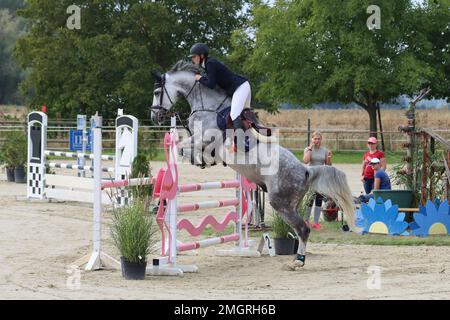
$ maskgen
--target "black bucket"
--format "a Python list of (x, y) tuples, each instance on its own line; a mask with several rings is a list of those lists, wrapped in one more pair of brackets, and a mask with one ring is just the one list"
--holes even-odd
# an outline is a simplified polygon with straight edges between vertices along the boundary
[(121, 257), (121, 264), (122, 276), (127, 280), (143, 280), (145, 279), (147, 263), (146, 261), (138, 262), (130, 262), (123, 257)]
[(14, 181), (17, 183), (26, 183), (26, 173), (24, 167), (16, 167), (14, 170)]
[(294, 253), (295, 239), (285, 238), (276, 238), (274, 239), (275, 249), (275, 253), (278, 255), (291, 255)]
[(295, 241), (294, 244), (294, 252), (293, 252), (294, 254), (297, 253), (299, 245), (299, 240), (297, 239), (293, 240)]
[(13, 167), (11, 168), (6, 168), (7, 181), (10, 182), (14, 182), (15, 180), (14, 169)]

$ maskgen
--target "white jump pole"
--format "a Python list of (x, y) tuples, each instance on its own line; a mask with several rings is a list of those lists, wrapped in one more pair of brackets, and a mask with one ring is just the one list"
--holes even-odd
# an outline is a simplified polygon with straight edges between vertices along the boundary
[(93, 162), (94, 170), (94, 179), (93, 202), (93, 251), (89, 258), (85, 270), (88, 271), (96, 270), (110, 267), (120, 269), (120, 263), (112, 257), (101, 251), (102, 217), (102, 173), (102, 133), (101, 124), (97, 121), (97, 126), (93, 130), (93, 134), (94, 164)]

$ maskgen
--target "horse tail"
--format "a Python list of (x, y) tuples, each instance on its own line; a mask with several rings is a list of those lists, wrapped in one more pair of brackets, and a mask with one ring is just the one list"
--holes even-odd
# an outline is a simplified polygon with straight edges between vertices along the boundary
[(307, 168), (309, 174), (308, 181), (311, 187), (316, 192), (328, 196), (336, 202), (343, 212), (349, 226), (355, 232), (359, 232), (360, 230), (355, 224), (355, 207), (353, 201), (353, 197), (345, 175), (343, 172), (331, 166), (315, 166)]

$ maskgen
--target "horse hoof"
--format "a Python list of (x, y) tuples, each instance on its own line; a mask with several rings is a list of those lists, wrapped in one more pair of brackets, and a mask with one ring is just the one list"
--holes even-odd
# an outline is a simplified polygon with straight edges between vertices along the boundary
[(286, 264), (283, 266), (283, 270), (291, 271), (295, 271), (302, 268), (304, 266), (304, 262), (302, 262), (298, 260), (295, 260), (291, 262)]

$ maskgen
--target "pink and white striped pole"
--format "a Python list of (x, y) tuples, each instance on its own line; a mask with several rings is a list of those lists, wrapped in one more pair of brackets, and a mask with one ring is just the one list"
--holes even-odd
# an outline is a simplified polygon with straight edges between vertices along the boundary
[(150, 185), (154, 184), (155, 179), (153, 178), (136, 178), (138, 179), (118, 180), (111, 181), (105, 182), (103, 182), (101, 186), (102, 189), (109, 189), (123, 187), (137, 186)]
[(237, 233), (229, 235), (213, 238), (202, 240), (188, 243), (178, 244), (176, 249), (180, 252), (188, 251), (206, 247), (214, 245), (221, 244), (234, 241), (238, 241), (240, 237), (241, 236)]
[(180, 193), (192, 192), (206, 190), (222, 189), (231, 188), (240, 188), (240, 182), (237, 180), (230, 180), (228, 181), (222, 181), (214, 182), (200, 183), (192, 184), (180, 185), (178, 189)]
[(190, 212), (199, 210), (208, 209), (220, 208), (230, 206), (238, 206), (239, 204), (239, 199), (235, 198), (231, 199), (229, 199), (213, 201), (207, 201), (195, 203), (185, 204), (181, 204), (177, 206), (177, 211), (180, 212)]

